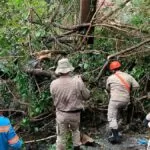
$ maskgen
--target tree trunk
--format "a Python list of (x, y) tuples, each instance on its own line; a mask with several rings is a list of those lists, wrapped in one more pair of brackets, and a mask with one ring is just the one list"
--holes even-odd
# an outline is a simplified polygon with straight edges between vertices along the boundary
[[(96, 6), (97, 0), (80, 0), (80, 21), (81, 25), (83, 23), (89, 23), (91, 21), (92, 17), (94, 14), (96, 10)], [(88, 44), (93, 44), (94, 42), (94, 37), (90, 37), (86, 39), (87, 43)], [(89, 35), (93, 35), (94, 33), (94, 27), (91, 27), (89, 34)], [(86, 32), (88, 28), (88, 25), (87, 27), (83, 27), (82, 31), (85, 32), (82, 34), (86, 34)]]

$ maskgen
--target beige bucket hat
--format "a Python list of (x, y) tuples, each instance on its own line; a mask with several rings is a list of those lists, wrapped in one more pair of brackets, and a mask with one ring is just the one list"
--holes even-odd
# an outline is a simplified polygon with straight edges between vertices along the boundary
[(74, 68), (67, 58), (63, 58), (59, 60), (58, 63), (56, 70), (55, 69), (55, 74), (56, 74), (65, 73), (63, 74), (70, 72), (71, 72), (75, 69)]

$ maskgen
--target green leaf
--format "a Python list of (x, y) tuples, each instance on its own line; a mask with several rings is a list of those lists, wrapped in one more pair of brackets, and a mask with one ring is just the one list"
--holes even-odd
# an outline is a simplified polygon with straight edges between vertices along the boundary
[(87, 63), (84, 63), (84, 69), (86, 70), (89, 66)]
[(40, 113), (40, 108), (38, 106), (35, 110), (36, 113)]
[(27, 123), (27, 118), (24, 118), (22, 121), (23, 124)]

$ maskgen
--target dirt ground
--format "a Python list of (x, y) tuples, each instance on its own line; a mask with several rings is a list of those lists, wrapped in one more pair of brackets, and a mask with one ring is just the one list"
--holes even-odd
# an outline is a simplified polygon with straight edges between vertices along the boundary
[(94, 140), (95, 140), (95, 143), (97, 143), (95, 147), (89, 146), (83, 146), (83, 150), (146, 150), (147, 145), (144, 143), (145, 144), (140, 144), (137, 142), (141, 139), (147, 139), (148, 141), (148, 133), (143, 134), (133, 133), (135, 132), (131, 133), (122, 134), (122, 142), (121, 144), (117, 144), (113, 145), (112, 144), (108, 142), (106, 135), (102, 134), (104, 135), (97, 135)]
[[(83, 150), (146, 150), (146, 145), (139, 145), (137, 141), (139, 140), (137, 139), (141, 139), (145, 138), (148, 139), (148, 137), (149, 133), (148, 133), (147, 129), (143, 129), (142, 125), (142, 121), (138, 119), (137, 120), (135, 119), (131, 125), (131, 128), (126, 131), (122, 132), (122, 143), (120, 144), (114, 145), (110, 144), (107, 140), (109, 131), (107, 129), (107, 123), (105, 119), (106, 117), (104, 113), (101, 113), (95, 114), (95, 111), (93, 116), (93, 114), (86, 116), (88, 115), (83, 115), (83, 120), (81, 124), (81, 129), (80, 129), (82, 133), (86, 134), (93, 139), (96, 144), (94, 145), (96, 146), (82, 146)], [(26, 150), (55, 150), (55, 143), (56, 139), (54, 137), (54, 139), (41, 142), (37, 142), (30, 144), (30, 148), (23, 149)], [(43, 135), (39, 133), (41, 135), (36, 136), (35, 140), (36, 139), (43, 137), (46, 137), (51, 135), (55, 135), (55, 121), (53, 118), (53, 120), (49, 125), (49, 120), (47, 120), (48, 126), (46, 127), (47, 131), (51, 131), (49, 132), (44, 133), (44, 135)], [(29, 140), (29, 137), (26, 138)], [(43, 127), (40, 128), (43, 129)], [(92, 119), (91, 117), (92, 115)]]
[[(123, 132), (122, 137), (122, 142), (121, 144), (117, 144), (113, 145), (112, 144), (108, 142), (107, 137), (109, 137), (105, 134), (102, 134), (103, 131), (105, 133), (104, 128), (105, 127), (101, 128), (102, 132), (96, 132), (95, 133), (92, 131), (93, 133), (94, 134), (89, 136), (94, 139), (94, 145), (92, 142), (92, 147), (90, 142), (90, 146), (84, 145), (81, 146), (83, 150), (146, 150), (147, 145), (138, 144), (138, 140), (143, 138), (148, 140), (148, 132), (143, 133), (145, 134), (140, 134), (132, 132), (128, 132), (124, 134)], [(38, 144), (38, 145), (30, 150), (55, 150), (55, 138), (52, 143), (52, 141), (45, 141), (41, 143), (35, 143)], [(52, 148), (50, 148), (50, 145), (53, 145)], [(73, 150), (71, 149), (66, 149), (69, 150)]]

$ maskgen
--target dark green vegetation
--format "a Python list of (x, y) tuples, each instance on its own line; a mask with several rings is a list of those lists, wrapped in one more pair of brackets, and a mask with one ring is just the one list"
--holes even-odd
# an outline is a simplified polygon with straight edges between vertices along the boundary
[[(148, 0), (131, 0), (126, 5), (122, 4), (120, 0), (116, 0), (113, 8), (100, 9), (93, 18), (90, 24), (86, 24), (86, 29), (83, 24), (79, 25), (80, 3), (75, 0), (70, 1), (68, 0), (0, 0), (0, 76), (1, 80), (0, 93), (0, 99), (4, 99), (10, 110), (20, 110), (26, 114), (16, 119), (12, 114), (12, 118), (17, 120), (16, 124), (21, 128), (18, 128), (22, 131), (34, 132), (43, 131), (47, 126), (44, 129), (43, 125), (47, 124), (51, 121), (51, 125), (47, 125), (52, 129), (51, 133), (55, 135), (54, 122), (54, 111), (52, 99), (49, 90), (50, 81), (55, 78), (54, 72), (58, 59), (65, 56), (69, 57), (75, 68), (75, 72), (81, 74), (91, 92), (91, 96), (90, 100), (86, 102), (86, 108), (92, 111), (99, 111), (104, 110), (105, 114), (107, 109), (108, 99), (105, 89), (105, 79), (110, 73), (108, 70), (107, 66), (103, 69), (102, 68), (107, 59), (107, 56), (114, 54), (116, 55), (110, 59), (117, 58), (123, 63), (122, 69), (135, 77), (141, 86), (139, 90), (134, 92), (133, 96), (135, 108), (133, 114), (139, 115), (142, 120), (146, 113), (150, 111), (150, 104), (148, 98), (148, 92), (150, 92), (150, 36), (150, 29), (149, 25), (150, 21), (149, 7), (150, 5)], [(87, 39), (89, 36), (94, 38), (94, 44), (88, 44)], [(88, 32), (91, 27), (95, 27), (94, 33)], [(126, 50), (128, 51), (117, 55), (116, 53)], [(103, 71), (100, 75), (101, 68)], [(41, 53), (42, 50), (47, 50)]]

